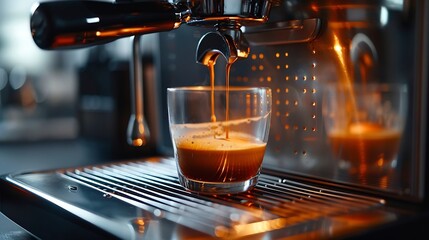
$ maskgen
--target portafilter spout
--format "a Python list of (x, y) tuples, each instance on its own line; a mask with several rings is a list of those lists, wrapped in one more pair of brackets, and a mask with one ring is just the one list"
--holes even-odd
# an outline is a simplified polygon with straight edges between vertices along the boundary
[(243, 34), (240, 29), (240, 25), (237, 23), (231, 23), (217, 26), (217, 31), (213, 32), (206, 33), (200, 40), (197, 47), (196, 54), (196, 62), (208, 66), (215, 63), (218, 56), (220, 55), (224, 56), (228, 63), (232, 63), (241, 58), (245, 58), (249, 55), (250, 49), (249, 45)]

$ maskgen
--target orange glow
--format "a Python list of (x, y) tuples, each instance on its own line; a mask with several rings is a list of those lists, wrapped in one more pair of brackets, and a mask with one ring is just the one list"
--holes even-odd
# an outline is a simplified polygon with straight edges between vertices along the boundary
[(58, 46), (71, 45), (75, 43), (75, 37), (73, 36), (67, 36), (64, 35), (56, 37), (54, 42), (53, 45), (54, 46)]
[(377, 162), (377, 166), (381, 167), (384, 166), (384, 154), (381, 154), (380, 157)]
[(142, 146), (146, 143), (145, 142), (143, 139), (139, 138), (137, 139), (135, 139), (132, 141), (132, 145), (135, 146)]
[(311, 4), (311, 9), (316, 12), (318, 12), (318, 10), (319, 10), (317, 5), (315, 4)]
[(335, 51), (338, 57), (338, 61), (339, 60), (343, 71), (347, 74), (347, 70), (345, 60), (345, 56), (343, 50), (343, 46), (341, 44), (339, 39), (337, 35), (334, 34), (333, 36), (334, 38), (334, 44), (333, 48)]
[(382, 126), (379, 125), (379, 124), (367, 122), (368, 123), (355, 123), (350, 125), (349, 129), (350, 133), (357, 134), (361, 134), (370, 132), (374, 131), (378, 131), (382, 130)]
[(144, 233), (145, 231), (145, 222), (143, 218), (137, 218), (135, 221), (135, 223), (137, 227), (137, 231), (140, 233)]
[(353, 80), (350, 78), (348, 69), (347, 68), (346, 59), (346, 55), (343, 51), (344, 48), (343, 48), (337, 35), (333, 34), (334, 40), (334, 45), (333, 49), (334, 49), (337, 55), (340, 65), (341, 69), (342, 69), (344, 74), (343, 78), (340, 78), (340, 81), (345, 85), (346, 89), (349, 93), (350, 99), (351, 100), (352, 114), (354, 115), (354, 119), (357, 119), (356, 100), (353, 91), (352, 84)]
[(98, 37), (110, 37), (123, 36), (127, 34), (132, 35), (139, 33), (147, 33), (152, 32), (159, 31), (159, 28), (157, 27), (149, 27), (145, 26), (145, 27), (123, 28), (116, 30), (112, 30), (98, 31), (94, 34)]
[(290, 223), (302, 221), (302, 219), (295, 219), (299, 221), (296, 221), (291, 217), (287, 219), (285, 218), (280, 218), (269, 220), (251, 223), (245, 224), (239, 224), (230, 229), (224, 226), (217, 226), (215, 229), (215, 235), (222, 238), (240, 236), (246, 236), (258, 233), (260, 233), (282, 228), (288, 225), (293, 225)]

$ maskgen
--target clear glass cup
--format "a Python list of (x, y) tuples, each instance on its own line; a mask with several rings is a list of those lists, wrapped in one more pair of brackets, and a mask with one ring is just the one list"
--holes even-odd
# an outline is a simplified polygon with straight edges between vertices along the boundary
[(186, 188), (193, 192), (211, 194), (226, 194), (243, 192), (252, 188), (257, 182), (263, 160), (269, 133), (271, 114), (271, 108), (272, 94), (270, 88), (258, 87), (230, 87), (227, 92), (226, 87), (217, 87), (213, 88), (209, 87), (191, 87), (167, 88), (169, 125), (172, 138), (180, 183)]
[(323, 111), (325, 126), (329, 143), (335, 158), (339, 161), (338, 169), (344, 173), (356, 179), (361, 183), (374, 182), (388, 175), (391, 170), (397, 165), (397, 159), (406, 120), (407, 102), (407, 87), (403, 84), (379, 84), (373, 83), (370, 84), (330, 85), (325, 88), (323, 103)]

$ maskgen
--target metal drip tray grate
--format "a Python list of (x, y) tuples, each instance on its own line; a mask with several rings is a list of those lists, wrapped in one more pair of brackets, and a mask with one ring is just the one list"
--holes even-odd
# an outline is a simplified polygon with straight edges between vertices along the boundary
[(214, 196), (200, 195), (188, 192), (179, 184), (177, 176), (175, 162), (170, 159), (157, 159), (152, 161), (135, 161), (67, 170), (60, 172), (64, 177), (98, 190), (107, 198), (117, 198), (151, 213), (156, 217), (164, 218), (216, 237), (238, 237), (292, 227), (305, 223), (308, 229), (310, 223), (319, 224), (325, 218), (361, 211), (381, 206), (385, 203), (382, 199), (374, 198), (326, 189), (262, 173), (256, 187), (252, 191), (235, 195)]

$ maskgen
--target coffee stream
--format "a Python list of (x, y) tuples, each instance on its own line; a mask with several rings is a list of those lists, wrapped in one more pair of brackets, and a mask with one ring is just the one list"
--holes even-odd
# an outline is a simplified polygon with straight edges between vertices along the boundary
[(216, 122), (216, 118), (214, 108), (214, 100), (215, 102), (214, 95), (215, 77), (214, 66), (216, 61), (210, 60), (208, 64), (209, 73), (210, 75), (211, 93), (211, 120), (212, 122)]
[[(225, 101), (225, 121), (227, 124), (225, 127), (225, 139), (229, 139), (229, 128), (228, 124), (229, 118), (229, 102), (230, 80), (230, 72), (232, 65), (232, 63), (228, 63), (227, 62), (226, 67), (225, 92), (226, 92)], [(215, 99), (214, 95), (215, 89), (215, 73), (214, 69), (215, 61), (211, 60), (210, 59), (208, 66), (210, 76), (211, 92), (211, 120), (213, 123), (216, 122), (215, 105)], [(216, 134), (213, 136), (216, 137)]]
[[(228, 124), (229, 118), (229, 93), (230, 71), (232, 64), (230, 63), (229, 62), (226, 66), (226, 109), (225, 120)], [(229, 137), (229, 127), (227, 124), (225, 127), (226, 137), (227, 140)]]

